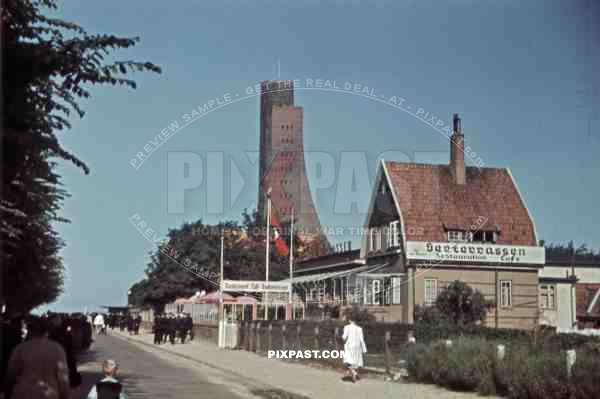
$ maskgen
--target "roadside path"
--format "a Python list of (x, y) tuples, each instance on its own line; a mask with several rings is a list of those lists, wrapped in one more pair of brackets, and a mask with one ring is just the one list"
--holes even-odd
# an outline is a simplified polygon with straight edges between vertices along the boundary
[(258, 398), (250, 393), (248, 385), (243, 385), (231, 382), (229, 376), (220, 372), (216, 372), (210, 368), (168, 353), (164, 351), (152, 351), (119, 338), (114, 335), (100, 336), (94, 336), (94, 342), (89, 350), (80, 357), (78, 370), (82, 373), (82, 385), (71, 392), (71, 399), (85, 399), (92, 385), (101, 378), (101, 363), (104, 359), (111, 358), (117, 361), (119, 365), (119, 378), (123, 383), (130, 399), (144, 398), (209, 399), (227, 399)]
[(197, 339), (191, 343), (154, 345), (150, 334), (133, 336), (115, 331), (114, 336), (133, 344), (137, 349), (156, 354), (166, 354), (178, 356), (181, 362), (187, 361), (195, 367), (204, 367), (225, 375), (232, 384), (238, 383), (242, 386), (254, 385), (252, 387), (274, 388), (316, 399), (348, 398), (359, 399), (426, 398), (445, 399), (482, 398), (474, 393), (452, 392), (435, 386), (400, 382), (388, 382), (373, 378), (362, 379), (355, 384), (341, 380), (341, 374), (331, 369), (321, 369), (279, 360), (271, 359), (246, 351), (219, 350), (213, 343)]

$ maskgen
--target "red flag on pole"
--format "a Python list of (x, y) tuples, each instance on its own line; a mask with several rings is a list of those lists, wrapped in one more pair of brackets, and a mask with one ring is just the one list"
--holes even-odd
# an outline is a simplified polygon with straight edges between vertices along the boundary
[[(271, 225), (273, 228), (273, 236), (272, 238), (274, 242), (277, 251), (280, 256), (289, 256), (289, 249), (282, 235), (282, 230), (283, 230), (275, 212), (272, 210), (270, 210), (270, 217)], [(271, 203), (269, 200), (269, 207)]]

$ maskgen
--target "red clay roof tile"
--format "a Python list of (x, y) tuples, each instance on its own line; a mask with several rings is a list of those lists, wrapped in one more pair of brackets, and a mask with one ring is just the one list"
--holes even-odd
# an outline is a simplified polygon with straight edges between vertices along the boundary
[(445, 165), (438, 165), (392, 162), (385, 162), (385, 166), (390, 179), (390, 183), (399, 202), (405, 227), (406, 239), (412, 241), (447, 241), (447, 230), (466, 230), (499, 231), (497, 244), (537, 246), (533, 222), (507, 169), (466, 167), (466, 185), (458, 185), (454, 183), (449, 167)]

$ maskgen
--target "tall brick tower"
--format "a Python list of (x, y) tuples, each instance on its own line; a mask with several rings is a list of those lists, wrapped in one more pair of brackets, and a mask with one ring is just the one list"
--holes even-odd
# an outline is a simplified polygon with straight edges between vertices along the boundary
[(282, 221), (288, 222), (294, 208), (294, 230), (305, 239), (313, 240), (318, 239), (323, 251), (329, 249), (329, 242), (323, 234), (317, 212), (313, 202), (306, 173), (303, 144), (303, 108), (294, 106), (293, 82), (288, 80), (261, 81), (260, 132), (259, 187), (258, 208), (260, 215), (264, 218), (267, 211), (266, 191), (270, 186), (272, 190), (271, 194), (272, 206), (276, 211)]

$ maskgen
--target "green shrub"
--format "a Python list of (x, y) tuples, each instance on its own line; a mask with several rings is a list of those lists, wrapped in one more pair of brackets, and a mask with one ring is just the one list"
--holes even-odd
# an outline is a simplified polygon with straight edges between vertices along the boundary
[(433, 383), (455, 390), (466, 391), (477, 391), (482, 394), (490, 394), (495, 392), (494, 379), (494, 346), (482, 339), (462, 338), (456, 338), (452, 340), (452, 345), (448, 347), (444, 341), (438, 341), (430, 345), (420, 344), (415, 344), (408, 353), (407, 360), (407, 369), (409, 376), (420, 382)]
[(572, 377), (571, 382), (573, 389), (574, 397), (584, 399), (597, 399), (600, 395), (600, 351), (597, 347), (589, 349), (589, 351), (582, 350), (577, 352), (577, 358), (572, 371)]
[(480, 338), (460, 338), (452, 340), (452, 346), (448, 348), (445, 366), (446, 381), (442, 381), (442, 385), (455, 390), (466, 390), (470, 391), (475, 390), (482, 394), (490, 394), (495, 392), (494, 379), (494, 364), (495, 350), (493, 345), (485, 340)]
[(367, 308), (361, 308), (355, 305), (354, 307), (348, 308), (344, 311), (344, 316), (348, 319), (353, 321), (359, 325), (366, 323), (370, 323), (375, 322), (376, 318), (373, 314), (368, 312)]
[(444, 343), (439, 342), (430, 345), (420, 344), (413, 344), (407, 351), (407, 370), (410, 377), (420, 382), (436, 384), (444, 379), (444, 367), (442, 363), (446, 356), (447, 349)]
[(564, 352), (558, 350), (552, 351), (532, 351), (530, 347), (524, 345), (510, 347), (505, 360), (499, 363), (496, 369), (495, 379), (498, 392), (511, 398), (550, 399), (568, 398), (572, 389), (567, 378), (566, 363)]
[(451, 346), (447, 347), (444, 341), (437, 341), (430, 344), (416, 343), (407, 352), (407, 370), (410, 377), (419, 382), (432, 383), (455, 390), (474, 391), (484, 395), (497, 394), (513, 399), (557, 399), (561, 398), (578, 399), (598, 399), (600, 391), (600, 349), (595, 346), (591, 349), (578, 351), (577, 358), (570, 379), (567, 374), (565, 353), (561, 350), (550, 350), (546, 347), (536, 347), (528, 343), (509, 343), (504, 360), (498, 360), (495, 343), (482, 338), (462, 337), (453, 337)]

